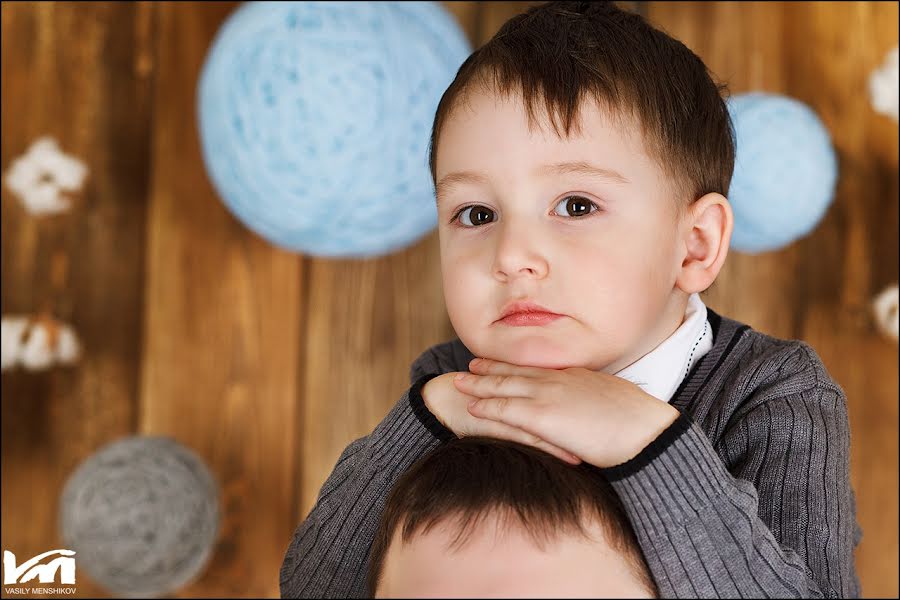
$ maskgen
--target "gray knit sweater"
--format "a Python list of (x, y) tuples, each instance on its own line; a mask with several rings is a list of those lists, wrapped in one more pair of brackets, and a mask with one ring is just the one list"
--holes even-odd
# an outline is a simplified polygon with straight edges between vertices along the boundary
[[(682, 414), (669, 428), (628, 463), (602, 470), (621, 497), (662, 597), (859, 597), (860, 589), (854, 565), (854, 550), (861, 537), (849, 475), (850, 437), (845, 396), (812, 348), (801, 341), (776, 339), (707, 309), (715, 340), (712, 349), (697, 362), (670, 401)], [(450, 371), (466, 371), (473, 355), (457, 338), (427, 349), (410, 367), (410, 388), (372, 433), (349, 443), (320, 491), (315, 507), (295, 531), (280, 570), (281, 597), (365, 597), (368, 555), (388, 491), (397, 479), (415, 460), (453, 436), (424, 406), (420, 390), (430, 378)]]

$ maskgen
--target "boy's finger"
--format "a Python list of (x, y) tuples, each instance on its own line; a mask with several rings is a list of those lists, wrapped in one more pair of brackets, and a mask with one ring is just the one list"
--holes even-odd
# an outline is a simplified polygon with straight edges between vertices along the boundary
[(533, 399), (518, 397), (483, 397), (470, 400), (468, 404), (468, 411), (471, 415), (484, 419), (498, 421), (515, 428), (527, 431), (532, 431), (533, 419), (532, 409), (535, 405)]
[(520, 375), (490, 374), (462, 374), (454, 377), (453, 382), (458, 390), (468, 395), (485, 398), (504, 396), (532, 397), (537, 380), (533, 378)]
[(576, 465), (582, 462), (580, 458), (534, 435), (520, 429), (499, 422), (487, 420), (481, 420), (471, 435), (480, 435), (517, 442), (540, 449), (570, 464)]
[(536, 447), (543, 450), (548, 453), (555, 456), (561, 460), (570, 464), (577, 465), (582, 462), (580, 458), (562, 449), (542, 440)]
[(470, 372), (478, 374), (503, 375), (518, 375), (528, 377), (542, 377), (547, 376), (547, 369), (535, 367), (522, 366), (483, 358), (475, 358), (470, 361), (469, 366)]

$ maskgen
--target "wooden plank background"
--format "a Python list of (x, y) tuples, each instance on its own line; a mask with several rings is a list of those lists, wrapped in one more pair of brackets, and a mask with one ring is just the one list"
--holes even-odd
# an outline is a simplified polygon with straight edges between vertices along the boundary
[[(54, 135), (64, 150), (87, 161), (91, 176), (69, 213), (40, 219), (29, 216), (4, 185), (2, 192), (2, 314), (47, 311), (75, 326), (86, 352), (77, 367), (39, 373), (9, 372), (2, 375), (2, 547), (26, 558), (60, 545), (57, 516), (59, 494), (69, 473), (100, 446), (128, 434), (169, 435), (201, 454), (222, 487), (223, 526), (208, 569), (176, 596), (277, 597), (279, 564), (294, 527), (307, 513), (344, 445), (370, 431), (406, 388), (409, 363), (426, 347), (454, 336), (443, 302), (437, 232), (391, 256), (361, 261), (301, 257), (273, 247), (238, 223), (218, 199), (203, 170), (195, 117), (196, 80), (211, 40), (236, 3), (2, 3), (2, 169), (41, 135)], [(773, 335), (811, 342), (848, 395), (853, 439), (852, 472), (864, 537), (856, 558), (865, 597), (898, 596), (898, 347), (878, 335), (866, 307), (870, 297), (898, 278), (898, 124), (872, 110), (866, 91), (866, 78), (898, 40), (897, 3), (714, 3), (622, 2), (694, 49), (734, 93), (757, 90), (788, 94), (813, 106), (828, 127), (839, 155), (841, 173), (835, 202), (814, 234), (780, 251), (754, 256), (732, 253), (705, 301), (714, 309)], [(488, 39), (506, 19), (533, 4), (516, 2), (445, 2), (476, 47)], [(78, 597), (107, 596), (82, 569), (78, 574)]]

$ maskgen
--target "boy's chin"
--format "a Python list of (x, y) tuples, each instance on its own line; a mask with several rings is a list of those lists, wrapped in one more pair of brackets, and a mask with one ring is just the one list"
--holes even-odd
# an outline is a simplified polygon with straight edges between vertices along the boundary
[(499, 339), (481, 354), (472, 349), (476, 356), (525, 367), (534, 367), (558, 370), (577, 367), (591, 368), (584, 359), (575, 355), (571, 343), (567, 344), (565, 339), (559, 342), (536, 339), (534, 340), (521, 340), (514, 343), (509, 343)]

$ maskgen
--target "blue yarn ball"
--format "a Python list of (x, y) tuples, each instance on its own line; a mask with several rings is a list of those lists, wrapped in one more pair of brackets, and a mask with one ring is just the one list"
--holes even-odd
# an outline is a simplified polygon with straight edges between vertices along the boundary
[(812, 109), (796, 99), (768, 93), (746, 93), (729, 98), (728, 103), (736, 138), (735, 167), (728, 198), (734, 213), (734, 226), (731, 242), (731, 248), (750, 254), (779, 249), (810, 233), (824, 216), (833, 198), (838, 172), (837, 158), (827, 129)]
[(230, 15), (217, 34), (205, 60), (198, 85), (198, 115), (203, 157), (211, 181), (228, 209), (250, 229), (283, 249), (322, 256), (361, 257), (387, 254), (416, 242), (438, 224), (427, 155), (431, 127), (439, 99), (472, 49), (453, 17), (436, 2), (247, 2)]

